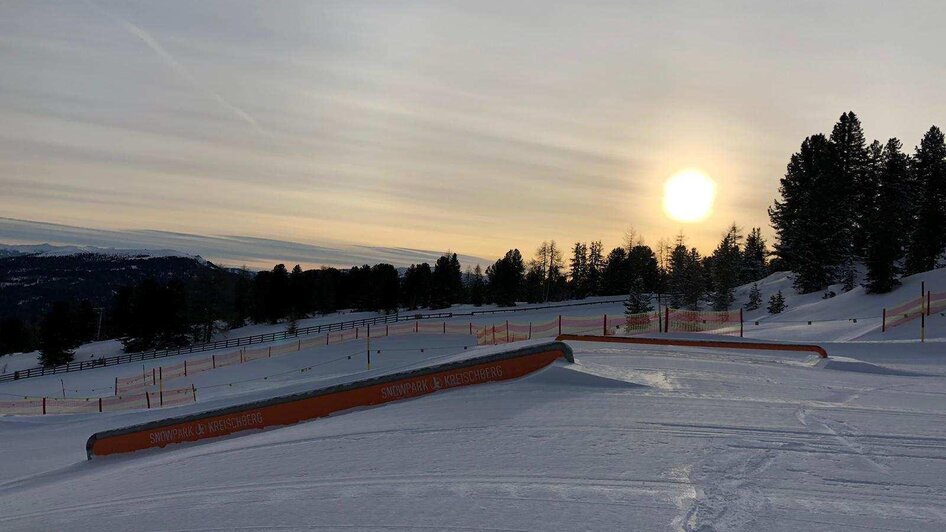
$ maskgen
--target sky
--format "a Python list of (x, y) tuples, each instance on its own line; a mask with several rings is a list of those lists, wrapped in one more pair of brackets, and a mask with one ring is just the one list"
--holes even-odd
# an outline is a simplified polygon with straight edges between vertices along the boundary
[[(710, 253), (729, 223), (769, 230), (767, 214), (789, 157), (808, 134), (828, 131), (843, 111), (855, 110), (869, 139), (899, 137), (910, 150), (931, 125), (946, 126), (946, 64), (941, 47), (946, 5), (940, 2), (629, 2), (600, 3), (512, 2), (141, 2), (9, 0), (0, 3), (0, 216), (0, 243), (75, 242), (76, 228), (101, 235), (159, 233), (206, 239), (209, 245), (227, 239), (228, 261), (281, 259), (288, 248), (266, 244), (275, 241), (301, 246), (355, 249), (452, 251), (492, 261), (514, 246), (529, 256), (544, 239), (567, 246), (576, 241), (603, 240), (606, 248), (621, 244), (630, 227), (650, 245), (683, 231), (689, 244)], [(697, 167), (716, 181), (717, 196), (711, 216), (688, 224), (669, 219), (662, 210), (662, 186), (675, 172)], [(306, 254), (307, 265), (328, 260)]]

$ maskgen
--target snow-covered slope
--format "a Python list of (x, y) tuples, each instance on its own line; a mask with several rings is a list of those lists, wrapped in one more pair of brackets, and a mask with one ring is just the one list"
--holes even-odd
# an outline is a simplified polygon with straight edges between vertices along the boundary
[[(762, 294), (763, 305), (759, 310), (745, 313), (746, 336), (773, 339), (819, 341), (872, 340), (882, 341), (899, 340), (919, 340), (919, 320), (889, 330), (881, 334), (882, 313), (884, 308), (891, 308), (920, 295), (921, 285), (925, 282), (925, 288), (934, 292), (946, 292), (946, 269), (940, 269), (905, 277), (902, 286), (887, 294), (867, 294), (864, 288), (859, 286), (848, 292), (843, 292), (840, 285), (829, 287), (837, 295), (827, 299), (823, 298), (823, 291), (801, 295), (795, 293), (789, 272), (774, 273), (757, 283)], [(929, 340), (946, 339), (946, 317), (935, 315), (928, 320), (926, 335)], [(768, 314), (766, 307), (770, 296), (781, 290), (786, 300), (786, 310), (778, 315)], [(750, 284), (736, 289), (736, 305), (744, 305), (748, 300)]]
[[(705, 350), (576, 343), (575, 366), (557, 365), (525, 379), (456, 390), (278, 429), (122, 457), (85, 461), (83, 443), (91, 432), (168, 414), (154, 411), (94, 415), (0, 418), (4, 460), (0, 461), (0, 525), (1, 529), (140, 530), (164, 529), (495, 530), (942, 530), (946, 525), (946, 422), (942, 399), (946, 394), (946, 362), (940, 353), (923, 353), (916, 344), (892, 354), (876, 344), (863, 344), (830, 366), (801, 354), (731, 353)], [(299, 373), (288, 381), (240, 383), (201, 395), (203, 407), (348, 378), (343, 373), (362, 369), (353, 366)], [(382, 349), (378, 364), (416, 365), (426, 357), (465, 356), (456, 347), (419, 353), (418, 346), (454, 337), (418, 335), (398, 338)], [(270, 364), (312, 364), (324, 355), (314, 351), (260, 362), (253, 374), (245, 374), (254, 363), (203, 374), (222, 383), (278, 369)], [(99, 378), (105, 381), (115, 368), (104, 368)], [(171, 410), (185, 413), (200, 404)]]

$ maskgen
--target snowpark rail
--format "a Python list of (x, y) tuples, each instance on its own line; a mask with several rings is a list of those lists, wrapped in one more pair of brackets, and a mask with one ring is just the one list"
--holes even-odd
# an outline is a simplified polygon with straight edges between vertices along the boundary
[(792, 344), (768, 342), (754, 342), (736, 341), (683, 339), (609, 336), (564, 334), (557, 337), (557, 341), (579, 341), (670, 346), (719, 348), (776, 351), (796, 351), (813, 352), (822, 358), (828, 358), (828, 353), (823, 347), (812, 344)]
[(36, 367), (0, 375), (0, 383), (22, 379), (88, 370), (117, 365), (169, 357), (278, 341), (331, 332), (350, 330), (373, 325), (432, 319), (447, 319), (462, 316), (478, 316), (503, 313), (510, 313), (557, 308), (620, 303), (625, 299), (610, 299), (588, 302), (535, 306), (513, 307), (457, 313), (452, 312), (400, 314), (388, 315), (298, 328), (294, 333), (283, 331), (247, 336), (192, 345), (175, 349), (153, 350), (119, 355), (84, 361), (78, 361), (52, 367)]
[(527, 375), (545, 367), (560, 359), (575, 362), (570, 347), (560, 342), (551, 342), (372, 378), (310, 391), (117, 429), (93, 434), (86, 443), (87, 458), (128, 452), (218, 437), (245, 431), (292, 424), (355, 408), (371, 406), (412, 398), (453, 388), (513, 379)]

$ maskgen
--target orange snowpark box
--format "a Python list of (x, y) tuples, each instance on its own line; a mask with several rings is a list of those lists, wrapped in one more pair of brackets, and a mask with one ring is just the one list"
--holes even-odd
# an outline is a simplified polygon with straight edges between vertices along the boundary
[(88, 439), (86, 447), (88, 458), (128, 452), (218, 437), (249, 430), (292, 424), (355, 408), (382, 404), (458, 387), (518, 378), (543, 368), (560, 358), (574, 362), (571, 349), (562, 342), (552, 342), (418, 369), (235, 406), (96, 433)]

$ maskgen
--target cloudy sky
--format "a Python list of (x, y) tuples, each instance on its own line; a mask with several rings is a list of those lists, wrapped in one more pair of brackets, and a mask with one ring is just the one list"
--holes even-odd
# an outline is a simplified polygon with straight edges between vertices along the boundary
[[(931, 124), (946, 126), (946, 64), (941, 43), (946, 11), (941, 2), (620, 2), (599, 4), (536, 2), (139, 2), (10, 0), (0, 3), (0, 218), (0, 242), (50, 241), (55, 227), (136, 234), (154, 232), (243, 239), (227, 248), (236, 255), (279, 257), (265, 242), (455, 251), (492, 260), (512, 246), (531, 252), (541, 240), (603, 240), (608, 247), (620, 244), (629, 226), (651, 243), (683, 230), (691, 243), (709, 252), (728, 223), (768, 227), (766, 213), (788, 158), (807, 134), (828, 130), (843, 111), (857, 111), (870, 138), (899, 136), (910, 149)], [(717, 202), (710, 218), (689, 225), (667, 219), (661, 208), (662, 185), (669, 176), (683, 168), (699, 168), (717, 181)]]

